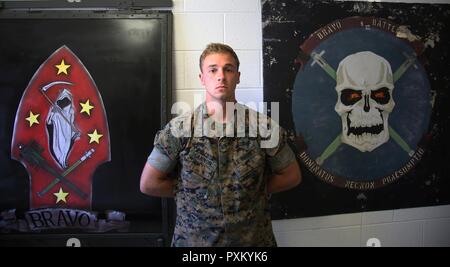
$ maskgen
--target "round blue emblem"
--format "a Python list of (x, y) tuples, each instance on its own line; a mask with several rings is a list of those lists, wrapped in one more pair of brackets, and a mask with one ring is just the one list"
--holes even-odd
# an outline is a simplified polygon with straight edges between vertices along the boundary
[(353, 189), (372, 189), (391, 183), (411, 170), (420, 160), (424, 152), (419, 143), (428, 131), (432, 107), (432, 99), (427, 74), (417, 58), (416, 52), (407, 40), (397, 37), (398, 28), (394, 26), (387, 31), (377, 24), (375, 18), (372, 25), (361, 18), (361, 23), (350, 26), (343, 21), (334, 22), (335, 27), (327, 26), (310, 36), (318, 41), (309, 51), (305, 51), (309, 56), (296, 76), (292, 98), (292, 109), (296, 133), (302, 136), (307, 148), (300, 156), (304, 164), (317, 176), (323, 180), (338, 186)]

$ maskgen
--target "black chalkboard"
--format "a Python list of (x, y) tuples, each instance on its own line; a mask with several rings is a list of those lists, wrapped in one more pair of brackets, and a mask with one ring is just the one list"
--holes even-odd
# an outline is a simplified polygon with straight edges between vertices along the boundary
[(141, 171), (152, 148), (154, 135), (167, 120), (167, 106), (170, 101), (171, 12), (134, 13), (78, 11), (5, 12), (1, 11), (0, 17), (0, 211), (16, 209), (16, 215), (29, 210), (30, 194), (30, 181), (26, 170), (19, 162), (11, 159), (11, 145), (16, 112), (23, 93), (39, 66), (56, 50), (63, 46), (68, 47), (82, 62), (94, 81), (102, 98), (108, 120), (111, 152), (111, 161), (99, 166), (95, 172), (92, 181), (92, 211), (101, 213), (110, 210), (120, 211), (126, 214), (126, 220), (132, 222), (128, 232), (162, 232), (164, 227), (165, 203), (159, 198), (153, 198), (143, 195), (138, 188)]

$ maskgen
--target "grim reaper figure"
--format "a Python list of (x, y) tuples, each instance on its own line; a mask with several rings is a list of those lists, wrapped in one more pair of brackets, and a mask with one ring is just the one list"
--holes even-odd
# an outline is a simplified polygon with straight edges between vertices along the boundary
[(385, 143), (389, 140), (389, 129), (388, 118), (395, 105), (392, 95), (394, 87), (393, 76), (390, 64), (386, 59), (370, 51), (363, 51), (345, 57), (339, 64), (336, 75), (336, 89), (338, 97), (335, 110), (341, 118), (342, 124), (342, 142), (351, 146), (363, 152), (370, 152)]
[(72, 95), (68, 89), (63, 89), (60, 93), (55, 103), (50, 110), (46, 123), (47, 123), (47, 128), (49, 135), (49, 145), (52, 156), (63, 169), (67, 169), (67, 158), (75, 140), (79, 135), (74, 127), (74, 111)]

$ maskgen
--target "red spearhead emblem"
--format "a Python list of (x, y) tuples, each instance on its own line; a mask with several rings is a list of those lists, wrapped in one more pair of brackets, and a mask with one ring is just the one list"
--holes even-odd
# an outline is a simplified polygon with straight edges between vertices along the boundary
[(110, 144), (108, 124), (103, 102), (95, 84), (87, 70), (76, 55), (64, 45), (56, 51), (41, 65), (30, 82), (23, 95), (16, 114), (11, 151), (12, 158), (21, 162), (27, 170), (30, 180), (30, 209), (46, 207), (60, 207), (86, 209), (90, 209), (92, 202), (92, 176), (99, 165), (110, 160)]

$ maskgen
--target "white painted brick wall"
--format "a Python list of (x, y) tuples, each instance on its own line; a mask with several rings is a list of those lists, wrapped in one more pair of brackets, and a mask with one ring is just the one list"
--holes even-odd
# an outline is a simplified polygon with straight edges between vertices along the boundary
[[(224, 42), (235, 48), (241, 62), (241, 82), (236, 91), (238, 101), (245, 103), (252, 101), (263, 101), (261, 9), (260, 0), (173, 0), (174, 6), (172, 10), (174, 14), (173, 77), (173, 91), (174, 101), (185, 101), (193, 106), (195, 95), (204, 98), (204, 91), (198, 79), (199, 70), (198, 63), (199, 56), (207, 44), (211, 42)], [(273, 227), (279, 246), (366, 246), (368, 238), (378, 238), (383, 246), (450, 246), (450, 204), (445, 206), (379, 211), (297, 219), (273, 221)], [(450, 0), (393, 0), (389, 2), (419, 2), (450, 3)]]
[(420, 221), (411, 221), (407, 222), (387, 223), (382, 224), (368, 225), (363, 225), (361, 233), (361, 245), (365, 245), (368, 239), (372, 238), (376, 238), (380, 240), (381, 246), (388, 246), (417, 247), (423, 245), (423, 223)]
[(262, 42), (261, 9), (259, 0), (174, 0), (173, 12), (174, 16), (173, 73), (173, 91), (174, 101), (185, 101), (194, 107), (194, 98), (192, 94), (199, 93), (204, 96), (203, 89), (198, 77), (200, 71), (198, 64), (199, 57), (206, 45), (212, 42), (222, 42), (228, 44), (234, 48), (239, 57), (241, 64), (240, 70), (241, 74), (241, 82), (238, 86), (236, 93), (238, 101), (244, 103), (251, 101), (263, 102), (262, 79)]

